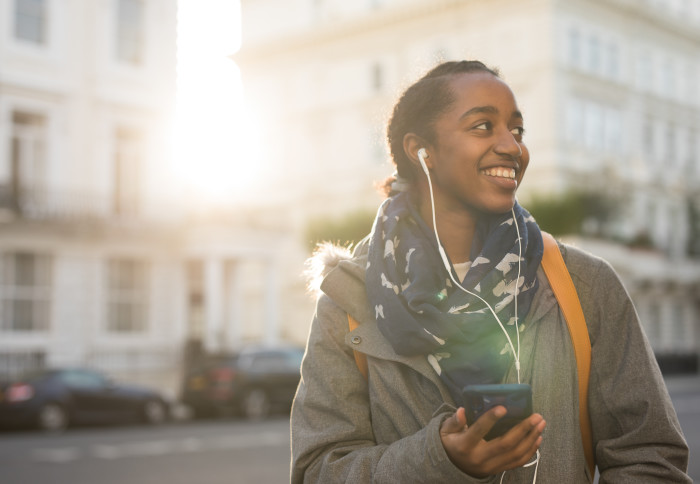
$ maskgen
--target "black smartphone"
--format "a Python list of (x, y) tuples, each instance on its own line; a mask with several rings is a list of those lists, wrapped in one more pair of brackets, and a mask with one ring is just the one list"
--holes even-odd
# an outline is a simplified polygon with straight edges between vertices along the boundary
[(504, 434), (514, 426), (532, 414), (532, 392), (530, 384), (484, 384), (482, 385), (471, 385), (464, 388), (463, 393), (466, 403), (465, 408), (466, 412), (467, 424), (471, 425), (484, 413), (495, 406), (502, 405), (507, 409), (507, 414), (498, 421), (486, 436), (485, 440), (490, 440)]

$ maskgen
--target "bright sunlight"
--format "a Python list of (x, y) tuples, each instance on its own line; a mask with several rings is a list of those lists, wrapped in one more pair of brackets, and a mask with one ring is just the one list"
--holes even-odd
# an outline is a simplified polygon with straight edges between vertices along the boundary
[(229, 58), (240, 46), (240, 2), (233, 0), (178, 0), (178, 92), (174, 136), (174, 159), (176, 175), (185, 187), (188, 195), (201, 205), (207, 206), (244, 200), (251, 196), (261, 174), (257, 170), (256, 146), (258, 137), (254, 118), (245, 105), (239, 71), (234, 61)]

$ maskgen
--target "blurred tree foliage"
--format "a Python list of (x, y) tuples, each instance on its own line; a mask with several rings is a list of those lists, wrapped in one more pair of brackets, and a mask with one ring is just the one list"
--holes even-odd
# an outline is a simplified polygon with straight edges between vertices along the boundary
[(365, 237), (371, 231), (372, 225), (376, 212), (372, 210), (357, 210), (341, 216), (326, 216), (313, 219), (308, 223), (305, 233), (305, 239), (310, 250), (313, 250), (318, 243), (323, 242), (331, 242), (346, 246), (357, 243)]
[[(579, 234), (605, 236), (605, 226), (616, 214), (616, 198), (597, 191), (571, 190), (561, 194), (532, 197), (525, 207), (535, 218), (542, 229), (556, 236)], [(370, 232), (375, 215), (373, 210), (357, 210), (341, 216), (324, 216), (313, 219), (308, 223), (305, 233), (305, 240), (309, 249), (313, 250), (318, 243), (327, 241), (342, 245), (356, 244)]]
[(616, 201), (613, 197), (597, 191), (577, 190), (570, 190), (564, 193), (552, 195), (536, 195), (531, 198), (530, 202), (526, 204), (526, 209), (533, 215), (541, 229), (550, 233), (555, 236), (581, 234), (599, 236), (605, 236), (605, 227), (616, 215)]

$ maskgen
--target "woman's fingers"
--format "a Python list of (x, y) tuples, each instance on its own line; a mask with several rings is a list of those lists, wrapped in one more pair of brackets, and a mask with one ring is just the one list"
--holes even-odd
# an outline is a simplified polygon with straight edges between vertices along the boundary
[(469, 428), (469, 440), (475, 444), (482, 441), (499, 419), (503, 417), (507, 412), (506, 408), (500, 405), (491, 409), (479, 417)]
[(506, 414), (506, 409), (500, 405), (483, 414), (472, 426), (466, 427), (466, 415), (463, 408), (458, 409), (453, 415), (444, 421), (440, 428), (441, 440), (450, 459), (465, 472), (475, 477), (482, 477), (522, 466), (530, 460), (542, 443), (542, 433), (546, 425), (541, 415), (533, 414), (502, 436), (487, 442), (484, 438), (498, 420)]
[(542, 433), (546, 427), (546, 423), (540, 414), (533, 414), (501, 437), (493, 440), (487, 443), (489, 447), (487, 452), (489, 456), (484, 462), (485, 467), (494, 469), (505, 470), (519, 467), (530, 461), (542, 442)]

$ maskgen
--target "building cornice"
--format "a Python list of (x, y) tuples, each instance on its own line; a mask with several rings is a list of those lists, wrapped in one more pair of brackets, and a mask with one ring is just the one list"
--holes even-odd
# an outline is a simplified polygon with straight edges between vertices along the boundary
[[(230, 56), (238, 65), (253, 66), (259, 63), (266, 63), (277, 57), (285, 57), (298, 52), (371, 31), (384, 29), (389, 25), (396, 25), (424, 19), (431, 16), (487, 2), (483, 0), (468, 3), (463, 0), (433, 0), (429, 2), (417, 2), (407, 5), (400, 5), (389, 8), (377, 10), (369, 14), (331, 22), (325, 22), (310, 26), (302, 31), (294, 32), (269, 40), (265, 40), (246, 46), (245, 41), (241, 50)], [(665, 13), (645, 2), (625, 0), (590, 0), (590, 2), (609, 8), (615, 8), (627, 17), (634, 16), (674, 35), (681, 35), (687, 40), (700, 45), (700, 28), (696, 25)], [(551, 3), (552, 8), (559, 9), (572, 4), (571, 0), (555, 2), (548, 0), (538, 0), (538, 3)], [(507, 3), (511, 0), (503, 0)]]
[[(251, 65), (268, 62), (273, 57), (284, 56), (300, 51), (370, 31), (384, 29), (389, 25), (401, 24), (433, 15), (465, 7), (465, 0), (433, 0), (429, 2), (417, 2), (407, 5), (377, 10), (369, 14), (331, 22), (322, 22), (317, 25), (312, 25), (302, 31), (296, 32), (270, 40), (266, 40), (249, 46), (245, 46), (238, 52), (229, 56), (240, 65)], [(479, 0), (480, 4), (486, 0)]]
[[(683, 17), (674, 16), (665, 10), (653, 5), (647, 0), (588, 0), (589, 3), (599, 5), (605, 8), (616, 8), (619, 13), (624, 15), (627, 19), (634, 18), (638, 20), (648, 22), (650, 26), (663, 30), (675, 36), (681, 36), (687, 40), (700, 46), (700, 19), (694, 24), (691, 19), (687, 19)], [(559, 5), (563, 6), (571, 3), (570, 0), (560, 0)]]

